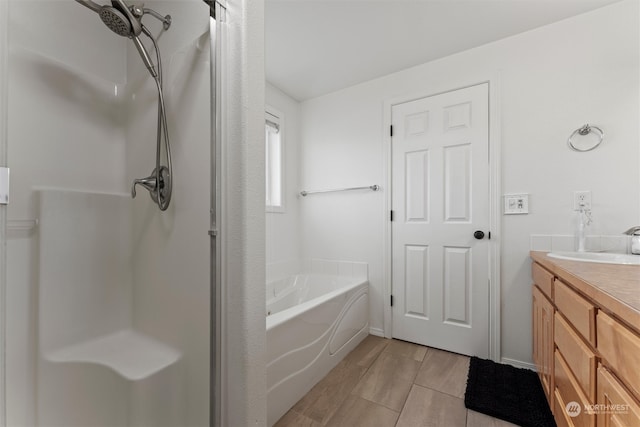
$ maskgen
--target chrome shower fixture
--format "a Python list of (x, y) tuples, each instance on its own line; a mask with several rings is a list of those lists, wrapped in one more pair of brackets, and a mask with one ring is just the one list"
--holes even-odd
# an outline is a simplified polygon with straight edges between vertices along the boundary
[[(158, 93), (158, 117), (156, 155), (156, 164), (150, 176), (134, 180), (131, 191), (132, 197), (136, 198), (136, 185), (140, 185), (149, 191), (151, 198), (159, 207), (163, 211), (168, 208), (172, 193), (172, 167), (171, 154), (167, 121), (162, 85), (162, 67), (160, 53), (157, 42), (151, 33), (142, 23), (142, 17), (148, 14), (162, 22), (164, 30), (169, 30), (172, 21), (170, 15), (163, 16), (154, 10), (135, 5), (130, 7), (122, 0), (111, 0), (111, 6), (97, 4), (91, 0), (76, 0), (76, 1), (97, 13), (104, 24), (115, 33), (132, 40), (142, 59), (147, 69), (155, 81)], [(142, 33), (152, 41), (155, 50), (157, 62), (157, 72), (147, 50), (139, 38)], [(162, 140), (164, 134), (166, 166), (161, 162)]]
[(143, 31), (147, 36), (152, 37), (142, 23), (141, 19), (145, 14), (149, 14), (162, 22), (164, 30), (168, 30), (171, 24), (171, 15), (163, 16), (151, 9), (145, 8), (141, 6), (127, 6), (123, 0), (111, 0), (111, 6), (102, 6), (97, 4), (91, 0), (75, 0), (79, 3), (96, 12), (105, 25), (115, 33), (121, 36), (131, 38), (139, 53), (145, 65), (153, 77), (157, 77), (157, 73), (146, 49), (138, 37)]
[(172, 19), (170, 15), (163, 16), (157, 12), (151, 9), (142, 7), (143, 6), (137, 6), (135, 5), (130, 7), (131, 12), (138, 18), (141, 19), (146, 13), (151, 15), (163, 23), (164, 30), (167, 30), (171, 27)]

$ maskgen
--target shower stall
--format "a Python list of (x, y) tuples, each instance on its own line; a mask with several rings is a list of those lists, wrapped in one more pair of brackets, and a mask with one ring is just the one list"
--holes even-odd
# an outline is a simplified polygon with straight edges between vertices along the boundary
[(0, 131), (6, 133), (0, 140), (0, 164), (10, 159), (10, 203), (0, 211), (1, 252), (3, 283), (4, 354), (0, 417), (8, 426), (216, 426), (219, 359), (219, 245), (218, 240), (220, 127), (218, 86), (221, 54), (218, 41), (223, 29), (214, 16), (223, 12), (219, 3), (194, 0), (98, 0), (9, 0), (0, 3)]

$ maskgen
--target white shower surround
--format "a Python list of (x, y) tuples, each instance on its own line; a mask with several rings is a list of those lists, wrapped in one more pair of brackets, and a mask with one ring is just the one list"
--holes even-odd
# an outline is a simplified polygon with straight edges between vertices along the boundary
[[(166, 343), (186, 356), (162, 374), (123, 387), (116, 373), (90, 365), (62, 363), (52, 364), (38, 353), (37, 306), (37, 227), (22, 231), (10, 224), (34, 223), (38, 216), (34, 187), (43, 186), (94, 193), (129, 193), (131, 180), (148, 175), (154, 164), (157, 95), (152, 81), (131, 42), (110, 32), (95, 14), (74, 2), (42, 2), (3, 1), (3, 10), (9, 9), (8, 30), (11, 36), (8, 100), (13, 202), (9, 209), (7, 288), (7, 419), (7, 425), (46, 425), (48, 420), (36, 414), (38, 385), (47, 382), (46, 390), (56, 391), (56, 384), (70, 384), (75, 379), (104, 384), (101, 399), (113, 403), (123, 399), (129, 402), (117, 425), (205, 425), (209, 418), (209, 316), (208, 201), (210, 161), (207, 155), (210, 143), (209, 49), (203, 35), (209, 35), (209, 8), (200, 0), (147, 1), (146, 6), (174, 16), (173, 26), (159, 40), (165, 71), (165, 94), (168, 105), (176, 178), (175, 197), (169, 210), (161, 214), (144, 191), (127, 203), (133, 226), (132, 247), (135, 282), (128, 316), (134, 329), (156, 341)], [(93, 421), (112, 416), (101, 409), (69, 400), (64, 404), (84, 407)], [(158, 24), (145, 17), (145, 22), (156, 35)], [(55, 359), (69, 354), (53, 352)]]

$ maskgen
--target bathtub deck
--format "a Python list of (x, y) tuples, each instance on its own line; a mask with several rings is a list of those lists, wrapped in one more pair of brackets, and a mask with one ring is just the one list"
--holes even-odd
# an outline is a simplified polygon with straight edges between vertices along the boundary
[(469, 361), (468, 357), (396, 340), (390, 340), (370, 335), (341, 362), (288, 412), (276, 423), (276, 427), (362, 426), (367, 427), (412, 427), (416, 426), (507, 427), (513, 424), (464, 408), (464, 395)]

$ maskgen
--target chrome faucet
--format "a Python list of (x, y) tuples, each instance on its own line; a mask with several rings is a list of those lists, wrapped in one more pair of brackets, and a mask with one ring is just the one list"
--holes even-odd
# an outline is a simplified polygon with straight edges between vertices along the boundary
[(135, 179), (132, 186), (131, 192), (132, 198), (136, 198), (136, 185), (141, 185), (151, 193), (155, 193), (157, 185), (156, 181), (156, 177), (152, 175), (148, 177), (140, 179)]
[(625, 234), (631, 236), (631, 254), (633, 254), (640, 255), (640, 226), (635, 226), (627, 230), (622, 234)]
[(154, 169), (150, 176), (143, 178), (134, 180), (131, 190), (132, 199), (136, 197), (136, 186), (139, 185), (143, 186), (147, 191), (148, 189), (151, 198), (163, 211), (167, 209), (171, 198), (171, 180), (170, 169), (165, 166), (161, 166), (160, 169)]

